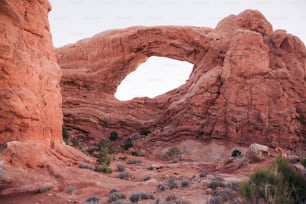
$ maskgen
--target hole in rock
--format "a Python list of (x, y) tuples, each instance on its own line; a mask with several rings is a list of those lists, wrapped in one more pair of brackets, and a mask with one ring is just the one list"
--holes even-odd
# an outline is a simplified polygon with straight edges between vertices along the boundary
[(117, 88), (115, 95), (116, 98), (121, 101), (130, 100), (136, 97), (148, 97), (153, 98), (169, 91), (180, 86), (185, 83), (191, 73), (193, 65), (189, 62), (176, 60), (164, 57), (158, 57), (154, 56), (149, 58), (146, 62), (142, 63), (138, 68), (127, 76), (121, 83)]

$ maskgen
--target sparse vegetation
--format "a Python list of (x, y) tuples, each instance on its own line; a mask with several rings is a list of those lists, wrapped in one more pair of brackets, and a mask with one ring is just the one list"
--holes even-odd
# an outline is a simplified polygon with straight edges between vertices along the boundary
[(205, 177), (209, 174), (208, 173), (207, 171), (202, 171), (201, 173), (200, 171), (199, 177)]
[(181, 182), (181, 186), (184, 187), (188, 186), (189, 185), (189, 181), (185, 179), (186, 180), (182, 180)]
[(304, 157), (301, 162), (304, 167), (306, 168), (306, 157)]
[(162, 184), (158, 184), (157, 187), (157, 191), (160, 192), (161, 192), (166, 190), (166, 187)]
[(53, 189), (53, 185), (46, 185), (36, 190), (35, 193), (44, 193)]
[(116, 131), (112, 131), (114, 132), (111, 132), (109, 137), (110, 141), (116, 141), (118, 139), (118, 135)]
[(126, 165), (120, 164), (117, 165), (117, 170), (120, 172), (124, 172), (126, 167), (124, 166)]
[(132, 151), (131, 154), (133, 156), (137, 156), (138, 155), (136, 151)]
[(115, 189), (112, 189), (112, 191), (110, 193), (108, 200), (109, 203), (119, 202), (119, 200), (124, 199), (128, 198), (127, 197), (126, 194), (119, 192)]
[(112, 173), (112, 169), (110, 168), (105, 164), (100, 164), (98, 165), (97, 165), (95, 170), (98, 172), (101, 172), (107, 174), (111, 174)]
[(71, 195), (72, 194), (76, 191), (76, 188), (72, 186), (67, 186), (64, 190), (66, 193)]
[(151, 176), (147, 175), (149, 176), (145, 176), (143, 180), (143, 181), (147, 181), (151, 179)]
[(128, 159), (127, 164), (139, 164), (143, 162), (140, 160), (129, 160)]
[(79, 168), (84, 169), (94, 170), (95, 169), (91, 166), (86, 164), (79, 164)]
[(129, 173), (127, 172), (120, 172), (119, 174), (119, 178), (122, 179), (127, 179), (129, 177)]
[(175, 160), (179, 160), (177, 159), (179, 158), (181, 154), (181, 150), (177, 147), (173, 147), (169, 149), (166, 153), (167, 157)]
[(97, 197), (95, 196), (91, 196), (89, 197), (85, 200), (85, 204), (99, 204), (99, 200), (101, 200)]
[(137, 192), (139, 193), (135, 193), (130, 196), (129, 199), (132, 203), (136, 203), (140, 201), (141, 200), (145, 200), (152, 199), (153, 201), (154, 197), (151, 193), (141, 192)]
[(214, 190), (218, 188), (219, 187), (225, 187), (225, 183), (223, 178), (219, 177), (217, 177), (213, 179), (212, 180), (208, 185), (208, 188), (210, 188)]
[(125, 151), (126, 150), (127, 150), (132, 147), (133, 147), (132, 139), (130, 138), (126, 139), (126, 140), (124, 144)]
[(178, 187), (178, 185), (176, 181), (173, 177), (170, 177), (169, 181), (168, 182), (169, 189), (173, 189)]
[(240, 186), (239, 191), (245, 198), (249, 203), (257, 203), (261, 202), (273, 204), (280, 203), (302, 203), (306, 202), (306, 178), (298, 172), (292, 167), (288, 161), (281, 158), (277, 158), (273, 165), (270, 168), (266, 169), (259, 170), (251, 175), (249, 181), (242, 182)]
[(66, 128), (63, 126), (62, 129), (62, 136), (65, 143), (66, 144), (68, 144), (69, 134)]
[(177, 199), (175, 195), (170, 195), (166, 197), (165, 201), (167, 202), (171, 202), (176, 200)]
[(140, 134), (144, 136), (148, 136), (151, 132), (151, 131), (145, 128), (143, 128), (140, 130)]
[(231, 156), (234, 157), (241, 157), (242, 155), (241, 151), (237, 149), (234, 149)]
[(225, 188), (223, 189), (214, 191), (211, 198), (208, 200), (207, 204), (221, 204), (225, 203), (234, 204), (239, 204), (241, 203), (238, 196), (237, 192), (229, 188)]

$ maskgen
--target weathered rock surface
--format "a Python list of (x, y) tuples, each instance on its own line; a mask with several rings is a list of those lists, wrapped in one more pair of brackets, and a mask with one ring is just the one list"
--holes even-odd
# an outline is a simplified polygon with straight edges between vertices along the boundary
[(54, 173), (59, 176), (64, 177), (66, 174), (60, 171), (63, 167), (76, 165), (80, 161), (84, 160), (91, 161), (86, 156), (71, 147), (64, 146), (62, 138), (62, 112), (61, 107), (62, 101), (60, 91), (60, 84), (61, 70), (57, 64), (49, 30), (48, 17), (48, 13), (51, 7), (47, 0), (32, 1), (28, 0), (17, 1), (0, 0), (0, 46), (0, 202), (3, 195), (6, 195), (29, 192), (33, 192), (46, 185), (52, 185), (55, 189), (59, 183)]
[[(91, 38), (82, 40), (74, 44), (65, 46), (56, 50), (57, 59), (63, 71), (62, 84), (64, 123), (74, 135), (98, 140), (107, 137), (111, 131), (117, 131), (121, 137), (127, 137), (143, 128), (151, 130), (151, 137), (158, 139), (171, 140), (183, 137), (197, 137), (207, 141), (213, 139), (231, 140), (237, 143), (250, 144), (255, 142), (272, 146), (283, 146), (292, 148), (306, 144), (306, 133), (305, 120), (306, 116), (305, 67), (305, 46), (299, 39), (283, 30), (273, 31), (271, 24), (257, 11), (248, 10), (237, 15), (232, 15), (222, 20), (214, 29), (195, 27), (162, 26), (158, 27), (133, 27), (121, 30), (114, 30), (101, 33)], [(162, 56), (180, 60), (185, 60), (195, 65), (188, 81), (176, 89), (154, 98), (136, 98), (130, 101), (120, 102), (113, 97), (118, 85), (129, 73), (133, 71), (150, 56)]]

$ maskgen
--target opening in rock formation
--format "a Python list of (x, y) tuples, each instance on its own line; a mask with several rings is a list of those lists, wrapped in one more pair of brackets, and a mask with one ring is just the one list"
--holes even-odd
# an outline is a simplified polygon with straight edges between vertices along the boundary
[(130, 100), (136, 97), (148, 97), (153, 98), (166, 92), (178, 87), (186, 82), (190, 75), (192, 70), (193, 64), (185, 61), (181, 61), (163, 57), (158, 57), (154, 56), (149, 58), (146, 62), (141, 64), (136, 70), (128, 75), (121, 83), (118, 87), (115, 96), (119, 100)]

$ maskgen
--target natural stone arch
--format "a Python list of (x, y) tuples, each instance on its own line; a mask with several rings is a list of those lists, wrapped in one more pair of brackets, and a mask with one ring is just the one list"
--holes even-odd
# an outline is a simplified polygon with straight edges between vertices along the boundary
[[(94, 86), (105, 93), (114, 94), (117, 87), (124, 78), (148, 58), (152, 56), (166, 57), (178, 60), (185, 61), (195, 64), (204, 56), (205, 52), (205, 37), (204, 33), (209, 33), (211, 29), (192, 27), (176, 27), (166, 26), (164, 27), (154, 27), (150, 28), (144, 27), (135, 27), (120, 31), (117, 30), (105, 32), (95, 36), (93, 39), (87, 39), (80, 41), (76, 44), (57, 49), (57, 54), (59, 62), (63, 68), (64, 76), (63, 81), (69, 74), (69, 80), (73, 79), (76, 83), (82, 78), (82, 86), (90, 87)], [(94, 39), (95, 44), (88, 43)], [(79, 59), (76, 61), (71, 61), (75, 58)], [(93, 81), (96, 78), (100, 80)], [(176, 38), (179, 34), (180, 38)]]
[[(152, 27), (133, 27), (128, 29), (108, 31), (56, 50), (58, 61), (63, 71), (62, 88), (64, 103), (65, 124), (73, 129), (77, 135), (83, 135), (98, 139), (105, 138), (111, 131), (116, 130), (122, 135), (127, 135), (146, 127), (159, 130), (157, 139), (165, 138), (194, 137), (201, 138), (205, 140), (216, 139), (224, 139), (242, 143), (250, 143), (254, 142), (273, 145), (281, 145), (281, 138), (290, 138), (291, 145), (300, 140), (304, 140), (302, 120), (306, 117), (303, 111), (305, 96), (302, 90), (306, 90), (303, 80), (305, 65), (305, 50), (301, 41), (294, 37), (283, 32), (277, 31), (273, 33), (271, 25), (260, 12), (247, 10), (238, 15), (232, 15), (220, 21), (214, 30), (206, 28), (170, 26)], [(159, 56), (188, 61), (195, 65), (189, 80), (183, 86), (153, 99), (140, 98), (126, 102), (119, 102), (113, 96), (119, 83), (131, 72), (150, 56)], [(281, 65), (287, 65), (280, 69), (286, 70), (290, 83), (283, 83), (279, 71)], [(286, 126), (282, 125), (283, 129), (283, 135), (279, 134), (279, 124), (287, 124), (288, 117), (291, 122)], [(295, 86), (287, 89), (288, 94), (281, 94), (282, 86)], [(297, 107), (289, 108), (293, 113), (289, 113), (286, 107)], [(288, 46), (281, 46), (285, 42), (289, 42)], [(293, 68), (292, 62), (297, 62)], [(279, 117), (280, 112), (285, 117)], [(168, 134), (171, 128), (172, 135)], [(285, 98), (289, 95), (295, 97)]]

